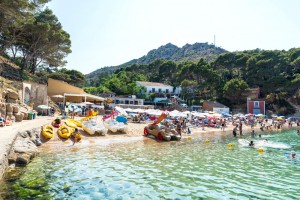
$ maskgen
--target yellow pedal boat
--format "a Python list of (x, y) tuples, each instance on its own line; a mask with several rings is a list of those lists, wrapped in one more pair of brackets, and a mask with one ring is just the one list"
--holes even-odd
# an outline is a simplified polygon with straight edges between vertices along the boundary
[(66, 139), (68, 139), (71, 135), (72, 131), (67, 127), (64, 125), (63, 125), (59, 127), (58, 131), (57, 131), (60, 137)]
[(42, 131), (42, 135), (47, 139), (51, 139), (53, 136), (53, 132), (54, 130), (52, 126), (51, 125), (47, 125), (43, 127)]
[[(74, 124), (78, 127), (82, 127), (82, 123), (81, 122), (77, 120), (71, 119), (68, 118), (66, 121), (69, 121), (70, 124), (70, 122)], [(69, 126), (68, 123), (67, 125)]]
[(71, 121), (71, 119), (66, 119), (65, 124), (70, 127), (72, 128), (76, 128), (78, 126), (76, 124)]

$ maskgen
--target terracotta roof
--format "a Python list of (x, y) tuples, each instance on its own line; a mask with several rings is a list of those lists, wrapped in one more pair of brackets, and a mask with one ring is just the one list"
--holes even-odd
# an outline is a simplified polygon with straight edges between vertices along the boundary
[(153, 82), (148, 82), (138, 81), (136, 82), (143, 86), (150, 86), (165, 87), (172, 87), (172, 86), (161, 83)]

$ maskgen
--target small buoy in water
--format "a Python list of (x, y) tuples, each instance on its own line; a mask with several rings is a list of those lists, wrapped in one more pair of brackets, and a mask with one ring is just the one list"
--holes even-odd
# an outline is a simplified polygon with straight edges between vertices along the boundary
[(229, 143), (228, 146), (228, 148), (232, 148), (233, 147), (232, 143)]
[(262, 148), (258, 148), (258, 152), (262, 153), (263, 151), (264, 153), (264, 149)]
[(209, 144), (210, 141), (207, 139), (205, 141), (206, 144)]
[(189, 136), (187, 137), (188, 141), (191, 141), (191, 137)]

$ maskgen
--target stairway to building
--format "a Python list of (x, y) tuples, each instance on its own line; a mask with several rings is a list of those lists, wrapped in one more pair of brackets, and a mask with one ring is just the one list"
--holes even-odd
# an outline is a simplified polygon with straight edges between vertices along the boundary
[(182, 112), (183, 111), (187, 110), (182, 106), (178, 104), (174, 104), (176, 105), (173, 105), (174, 109)]
[(293, 106), (295, 110), (295, 114), (294, 115), (300, 116), (300, 105), (294, 103), (291, 98), (287, 99), (287, 101)]

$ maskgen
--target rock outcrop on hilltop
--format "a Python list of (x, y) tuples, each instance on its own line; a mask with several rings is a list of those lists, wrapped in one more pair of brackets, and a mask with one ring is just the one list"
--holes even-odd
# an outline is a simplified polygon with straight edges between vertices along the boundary
[(203, 58), (208, 61), (211, 61), (221, 54), (227, 52), (225, 49), (216, 46), (212, 44), (204, 43), (187, 44), (180, 48), (175, 45), (168, 43), (168, 44), (161, 46), (158, 48), (150, 51), (144, 56), (140, 58), (132, 60), (123, 64), (116, 66), (107, 67), (101, 68), (91, 73), (86, 75), (88, 81), (103, 73), (113, 73), (117, 69), (126, 67), (130, 66), (134, 64), (148, 64), (157, 59), (161, 59), (170, 60), (177, 62), (190, 61), (199, 61), (200, 58)]

